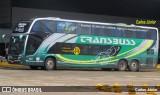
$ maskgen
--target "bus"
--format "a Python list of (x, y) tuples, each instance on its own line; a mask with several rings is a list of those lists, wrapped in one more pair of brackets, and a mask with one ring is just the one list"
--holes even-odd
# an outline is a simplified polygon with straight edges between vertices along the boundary
[(158, 60), (159, 38), (158, 29), (153, 27), (149, 27), (132, 25), (108, 23), (96, 22), (87, 21), (73, 20), (64, 19), (53, 17), (46, 17), (44, 18), (37, 18), (26, 20), (21, 20), (15, 27), (12, 34), (8, 51), (7, 59), (10, 64), (21, 64), (25, 65), (30, 66), (31, 69), (36, 69), (40, 67), (47, 70), (54, 70), (60, 67), (66, 67), (91, 68), (89, 67), (96, 68), (100, 68), (103, 70), (113, 69), (117, 69), (120, 71), (130, 70), (131, 71), (137, 71), (141, 69), (151, 69), (156, 68)]

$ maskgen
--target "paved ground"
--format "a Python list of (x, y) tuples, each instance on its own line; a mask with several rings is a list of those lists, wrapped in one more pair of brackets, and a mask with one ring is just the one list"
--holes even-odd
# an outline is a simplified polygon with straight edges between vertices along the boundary
[[(136, 86), (140, 86), (143, 84), (147, 84), (150, 86), (154, 86), (158, 84), (160, 84), (160, 70), (149, 71), (133, 72), (125, 71), (127, 72), (109, 71), (102, 71), (98, 69), (70, 69), (72, 70), (67, 69), (63, 69), (54, 71), (36, 70), (30, 70), (30, 68), (26, 67), (0, 67), (0, 86), (94, 86), (99, 83), (105, 83), (111, 86), (113, 86), (113, 84), (118, 83), (122, 86), (126, 86), (126, 85), (131, 83)], [(36, 95), (73, 95), (88, 95), (92, 94), (93, 95), (126, 95), (126, 93), (120, 94), (111, 93), (103, 92), (78, 92), (67, 92), (59, 93), (61, 92), (56, 92), (54, 93), (26, 93), (23, 95), (31, 95), (29, 94)], [(1, 93), (4, 95), (14, 95), (14, 93)], [(15, 95), (20, 95), (23, 93), (15, 93)], [(141, 93), (137, 93), (137, 95), (142, 95)]]

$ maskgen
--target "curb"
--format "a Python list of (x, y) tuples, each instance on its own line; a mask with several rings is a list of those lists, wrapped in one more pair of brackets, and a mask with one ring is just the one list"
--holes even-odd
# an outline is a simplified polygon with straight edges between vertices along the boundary
[(0, 62), (0, 67), (12, 66), (10, 67), (15, 66), (22, 66), (24, 65), (14, 64), (8, 64), (8, 62)]

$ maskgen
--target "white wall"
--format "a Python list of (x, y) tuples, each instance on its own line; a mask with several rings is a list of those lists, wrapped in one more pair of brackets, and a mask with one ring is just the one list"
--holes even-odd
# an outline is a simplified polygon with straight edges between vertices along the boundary
[(111, 16), (98, 15), (90, 14), (79, 13), (67, 12), (60, 11), (48, 10), (37, 9), (23, 8), (13, 7), (12, 10), (12, 22), (14, 23), (18, 21), (23, 18), (27, 18), (42, 17), (59, 17), (65, 19), (72, 19), (79, 20), (94, 21), (102, 22), (115, 23), (122, 23), (135, 24), (135, 20), (137, 19), (133, 18), (135, 19), (121, 17)]
[[(109, 16), (103, 15), (87, 14), (81, 13), (69, 12), (59, 11), (51, 10), (35, 9), (29, 8), (25, 8), (13, 7), (12, 10), (12, 23), (14, 24), (23, 18), (27, 18), (44, 17), (59, 17), (65, 19), (83, 20), (88, 21), (106, 22), (109, 23), (118, 23), (135, 24), (136, 26), (136, 20), (153, 20), (151, 19), (142, 19), (140, 14), (139, 18), (129, 18), (125, 17)], [(150, 25), (144, 24), (144, 25), (142, 24), (138, 24), (144, 26), (158, 27), (160, 26), (160, 22), (159, 20), (155, 20), (157, 21), (156, 24), (148, 24)]]
[[(35, 9), (29, 8), (25, 8), (13, 7), (12, 10), (12, 26), (14, 26), (17, 22), (23, 18), (27, 18), (44, 17), (59, 17), (65, 19), (83, 20), (88, 21), (106, 22), (111, 23), (125, 23), (134, 24), (135, 20), (135, 19), (121, 17), (111, 16), (98, 15), (90, 14), (79, 13), (67, 12), (61, 11), (49, 10)], [(5, 33), (11, 34), (12, 30), (13, 29), (0, 29), (0, 36), (1, 36)], [(6, 40), (9, 41), (9, 39)], [(0, 41), (1, 43), (1, 38)]]
[[(6, 43), (4, 42), (8, 43), (9, 42), (12, 30), (10, 29), (0, 29), (0, 43)], [(4, 35), (5, 34), (4, 40), (3, 38), (2, 40), (2, 35)]]

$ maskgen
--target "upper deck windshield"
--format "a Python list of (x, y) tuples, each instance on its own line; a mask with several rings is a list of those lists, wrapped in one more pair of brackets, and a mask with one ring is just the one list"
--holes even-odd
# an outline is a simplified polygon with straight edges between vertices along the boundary
[(17, 55), (22, 54), (24, 50), (24, 46), (26, 38), (26, 36), (21, 36), (23, 35), (19, 36), (12, 36), (11, 39), (9, 48), (8, 53), (10, 54)]

